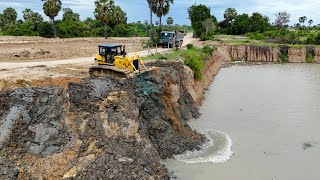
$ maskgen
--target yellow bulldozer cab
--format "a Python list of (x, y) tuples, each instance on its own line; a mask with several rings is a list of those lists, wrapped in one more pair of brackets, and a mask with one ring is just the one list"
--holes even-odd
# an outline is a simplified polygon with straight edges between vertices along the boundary
[[(109, 75), (113, 73), (110, 71), (117, 71), (118, 73), (122, 73), (122, 72), (126, 74), (130, 72), (131, 73), (136, 74), (134, 73), (139, 73), (144, 71), (148, 71), (148, 70), (144, 65), (139, 55), (130, 56), (127, 56), (127, 54), (125, 50), (125, 46), (114, 44), (104, 44), (98, 46), (99, 48), (99, 54), (96, 55), (95, 60), (95, 64), (98, 65), (90, 69), (92, 70), (90, 71), (99, 71), (103, 69), (104, 69), (105, 73), (107, 69)], [(98, 73), (94, 73), (92, 74), (96, 74)]]

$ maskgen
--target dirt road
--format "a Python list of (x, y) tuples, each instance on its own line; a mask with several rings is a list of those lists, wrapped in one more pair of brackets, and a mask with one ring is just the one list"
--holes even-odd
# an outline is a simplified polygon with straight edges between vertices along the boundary
[[(47, 61), (49, 60), (38, 61), (32, 62), (34, 61), (28, 62), (4, 62), (0, 63), (0, 70), (7, 70), (20, 68), (33, 67), (40, 66), (55, 67), (61, 65), (71, 64), (78, 65), (88, 65), (93, 63), (94, 56), (90, 57), (78, 58), (71, 59), (61, 60), (55, 60)], [(157, 50), (153, 49), (149, 51), (148, 50), (131, 53), (128, 54), (128, 56), (131, 56), (135, 54), (139, 54), (142, 57), (147, 56), (151, 53), (153, 53), (153, 54), (157, 52), (160, 53), (164, 52), (169, 51), (169, 49), (163, 48), (158, 48)]]
[[(26, 59), (10, 62), (0, 62), (0, 90), (12, 89), (22, 87), (54, 85), (66, 87), (69, 82), (78, 82), (80, 78), (88, 77), (88, 70), (93, 61), (95, 53), (81, 52), (77, 58), (61, 59), (51, 59), (35, 60)], [(127, 54), (130, 56), (137, 54), (143, 57), (148, 55), (151, 53), (166, 53), (172, 49), (161, 48), (150, 50), (143, 50), (140, 46), (140, 40), (138, 41), (134, 38), (128, 38), (126, 41), (128, 51), (133, 53)], [(0, 37), (0, 48), (2, 44), (8, 44), (8, 41), (12, 41), (12, 44), (19, 44), (25, 47), (30, 45), (30, 43), (36, 43), (43, 44), (57, 41), (39, 38), (22, 39), (24, 41), (18, 41), (13, 38), (7, 38), (5, 42), (2, 42)], [(65, 46), (64, 43), (68, 44), (71, 46), (76, 44), (81, 51), (81, 43), (77, 44), (83, 39), (68, 39), (66, 40), (58, 40), (63, 42), (55, 46)], [(195, 41), (192, 37), (192, 34), (187, 34), (184, 40), (184, 46)], [(110, 38), (108, 41), (114, 40), (116, 42), (124, 41), (124, 38)], [(85, 39), (84, 46), (89, 46), (93, 40)], [(66, 49), (65, 49), (59, 54), (63, 57), (68, 57)], [(92, 44), (92, 47), (96, 52), (97, 46)], [(74, 51), (73, 47), (70, 51)], [(0, 57), (2, 50), (0, 50)], [(96, 40), (98, 39), (94, 38), (92, 39)], [(62, 48), (60, 47), (55, 49)]]

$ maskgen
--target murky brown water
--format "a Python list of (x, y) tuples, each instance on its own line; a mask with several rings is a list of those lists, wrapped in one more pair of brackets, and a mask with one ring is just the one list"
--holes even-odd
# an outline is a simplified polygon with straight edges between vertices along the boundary
[(190, 123), (192, 127), (200, 131), (207, 132), (208, 136), (214, 140), (200, 152), (194, 152), (179, 156), (174, 160), (170, 160), (166, 162), (167, 167), (181, 180), (295, 180), (320, 180), (320, 65), (296, 64), (290, 64), (280, 65), (270, 64), (255, 66), (234, 66), (222, 69), (208, 91), (206, 99), (201, 110), (202, 114), (201, 118)]

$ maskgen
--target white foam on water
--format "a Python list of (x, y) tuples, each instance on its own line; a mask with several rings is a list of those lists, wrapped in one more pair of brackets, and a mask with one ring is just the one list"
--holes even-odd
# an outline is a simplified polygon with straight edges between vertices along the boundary
[(206, 135), (209, 141), (202, 146), (201, 150), (197, 151), (188, 151), (185, 153), (180, 155), (176, 155), (175, 158), (176, 159), (183, 162), (188, 163), (203, 163), (207, 162), (216, 163), (223, 163), (229, 160), (233, 153), (231, 150), (232, 142), (231, 138), (226, 134), (222, 132), (213, 130), (207, 130), (204, 134)]

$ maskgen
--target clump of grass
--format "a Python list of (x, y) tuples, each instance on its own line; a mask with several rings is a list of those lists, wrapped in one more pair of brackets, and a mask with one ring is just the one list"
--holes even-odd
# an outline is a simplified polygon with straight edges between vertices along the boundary
[(281, 45), (280, 48), (280, 52), (279, 59), (281, 63), (288, 63), (289, 61), (288, 53), (289, 49), (289, 46)]
[(167, 57), (163, 55), (160, 55), (158, 59), (161, 60), (167, 60)]
[(188, 44), (186, 45), (187, 49), (193, 49), (194, 47), (194, 45), (192, 44)]
[(194, 78), (197, 80), (201, 80), (202, 78), (202, 70), (204, 66), (204, 64), (203, 60), (206, 56), (207, 55), (200, 50), (202, 49), (198, 49), (194, 48), (195, 49), (191, 49), (184, 51), (183, 56), (185, 59), (184, 63), (188, 66), (193, 70), (194, 74)]
[(209, 56), (211, 56), (214, 51), (216, 48), (216, 47), (206, 45), (206, 47), (205, 45), (202, 49), (202, 52), (208, 55)]
[(315, 52), (314, 51), (314, 47), (312, 46), (307, 46), (306, 49), (307, 53), (306, 62), (309, 63), (313, 63), (314, 62)]

